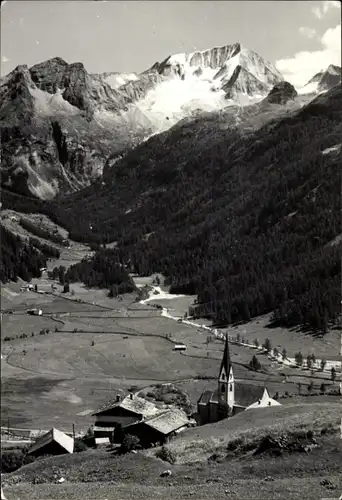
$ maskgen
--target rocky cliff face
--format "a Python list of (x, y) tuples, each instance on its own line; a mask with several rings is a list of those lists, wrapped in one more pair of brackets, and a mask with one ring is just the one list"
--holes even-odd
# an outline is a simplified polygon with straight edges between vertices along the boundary
[(51, 199), (60, 192), (72, 192), (87, 186), (101, 175), (108, 156), (118, 154), (140, 141), (151, 131), (148, 125), (141, 129), (135, 130), (129, 119), (124, 120), (122, 116), (134, 99), (134, 92), (125, 91), (120, 93), (113, 89), (100, 76), (90, 76), (82, 64), (78, 63), (69, 65), (59, 57), (31, 67), (20, 66), (0, 81), (0, 120), (2, 163), (1, 162), (2, 185), (21, 194), (32, 194), (44, 199)]
[(287, 102), (296, 98), (298, 94), (293, 85), (286, 81), (275, 85), (268, 95), (265, 100), (269, 103), (283, 105), (287, 103)]

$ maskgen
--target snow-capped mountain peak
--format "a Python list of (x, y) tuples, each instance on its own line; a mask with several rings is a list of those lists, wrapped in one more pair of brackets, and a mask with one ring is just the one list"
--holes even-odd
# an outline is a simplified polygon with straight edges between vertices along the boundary
[(305, 86), (298, 90), (300, 94), (313, 94), (327, 91), (328, 90), (339, 83), (340, 83), (341, 79), (341, 67), (331, 64), (325, 69), (323, 69), (312, 77)]

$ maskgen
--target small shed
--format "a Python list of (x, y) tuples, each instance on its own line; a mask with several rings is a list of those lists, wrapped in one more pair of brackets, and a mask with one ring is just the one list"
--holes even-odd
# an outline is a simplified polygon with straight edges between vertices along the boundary
[(38, 438), (31, 448), (30, 448), (27, 453), (35, 456), (44, 455), (59, 455), (69, 453), (73, 453), (74, 449), (74, 439), (63, 432), (53, 427), (49, 432)]
[(27, 314), (39, 316), (43, 315), (42, 314), (42, 310), (40, 309), (35, 308), (33, 309), (29, 309), (27, 312)]
[(176, 344), (173, 349), (175, 351), (185, 351), (187, 348), (188, 347), (184, 344)]
[(105, 447), (109, 445), (110, 445), (110, 441), (108, 437), (97, 437), (96, 439), (95, 437), (95, 442), (96, 448)]

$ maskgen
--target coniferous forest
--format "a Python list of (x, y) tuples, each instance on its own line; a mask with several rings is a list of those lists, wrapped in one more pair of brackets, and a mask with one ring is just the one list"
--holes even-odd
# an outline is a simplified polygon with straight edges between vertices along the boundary
[(19, 277), (26, 281), (30, 281), (34, 277), (40, 277), (41, 273), (40, 268), (45, 267), (47, 260), (50, 256), (50, 248), (46, 246), (47, 248), (39, 250), (35, 247), (32, 241), (28, 244), (22, 241), (20, 237), (14, 235), (4, 227), (0, 226), (1, 249), (0, 272), (0, 281), (3, 283), (10, 281), (17, 281), (18, 277)]
[(116, 296), (119, 294), (129, 293), (135, 290), (135, 286), (127, 271), (118, 261), (118, 255), (116, 251), (111, 249), (99, 249), (94, 256), (88, 259), (84, 259), (80, 262), (70, 267), (65, 273), (64, 280), (66, 283), (77, 282), (83, 282), (86, 286), (90, 287), (109, 288), (111, 296)]
[(268, 123), (257, 130), (242, 130), (234, 126), (227, 126), (224, 114), (210, 114), (177, 125), (167, 132), (153, 137), (130, 152), (106, 173), (104, 181), (82, 191), (45, 205), (43, 211), (55, 221), (69, 230), (71, 239), (99, 244), (117, 241), (117, 257), (122, 264), (131, 263), (135, 272), (146, 276), (155, 271), (164, 273), (174, 293), (198, 294), (198, 302), (194, 313), (210, 317), (219, 324), (248, 320), (252, 317), (272, 311), (275, 323), (291, 326), (303, 325), (324, 331), (330, 322), (336, 321), (340, 311), (340, 199), (341, 194), (339, 150), (323, 153), (326, 149), (341, 143), (342, 123), (342, 90), (337, 86), (299, 111)]

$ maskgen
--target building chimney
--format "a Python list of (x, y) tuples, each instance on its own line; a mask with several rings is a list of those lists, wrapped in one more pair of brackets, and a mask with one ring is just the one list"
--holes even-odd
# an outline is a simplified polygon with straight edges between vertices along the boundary
[(116, 398), (116, 402), (120, 402), (121, 398), (120, 395), (117, 395)]
[(133, 397), (133, 393), (130, 393), (130, 398), (132, 401)]

